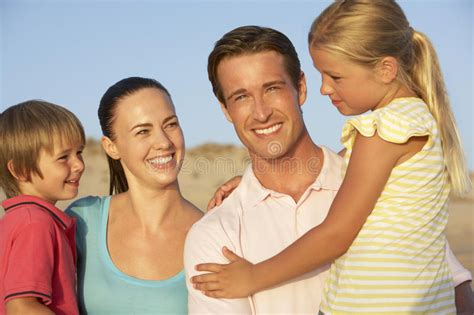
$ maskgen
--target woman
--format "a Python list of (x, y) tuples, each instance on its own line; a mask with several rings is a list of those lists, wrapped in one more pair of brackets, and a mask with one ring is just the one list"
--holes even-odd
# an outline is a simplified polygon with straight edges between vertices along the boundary
[(132, 77), (121, 80), (108, 89), (101, 100), (98, 112), (103, 135), (102, 145), (107, 154), (110, 174), (110, 196), (88, 197), (78, 200), (67, 209), (68, 213), (78, 218), (77, 234), (78, 264), (78, 296), (81, 313), (98, 314), (114, 314), (118, 313), (137, 314), (158, 313), (187, 314), (187, 294), (183, 269), (183, 248), (186, 235), (191, 225), (202, 216), (202, 212), (181, 196), (177, 178), (185, 153), (183, 136), (170, 95), (160, 83), (151, 79)]

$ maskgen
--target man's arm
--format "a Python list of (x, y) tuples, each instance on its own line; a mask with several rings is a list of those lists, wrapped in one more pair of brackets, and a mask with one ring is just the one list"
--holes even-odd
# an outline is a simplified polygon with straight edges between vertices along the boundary
[[(226, 246), (242, 255), (240, 247), (236, 241), (232, 239), (232, 231), (224, 231), (225, 224), (220, 223), (218, 217), (210, 218), (214, 213), (208, 215), (194, 225), (188, 233), (185, 244), (184, 255), (184, 263), (186, 275), (186, 282), (188, 289), (188, 314), (251, 314), (251, 302), (249, 298), (233, 299), (216, 299), (205, 296), (201, 291), (194, 289), (189, 277), (203, 273), (195, 270), (195, 266), (200, 263), (208, 262), (227, 263), (227, 259), (223, 256), (221, 251), (223, 246)], [(239, 230), (237, 226), (235, 230)]]
[(468, 270), (464, 268), (461, 264), (456, 258), (451, 249), (448, 242), (446, 248), (446, 260), (451, 272), (453, 278), (453, 282), (455, 287), (455, 300), (457, 312), (459, 314), (474, 314), (474, 295), (470, 285), (472, 280), (472, 276)]

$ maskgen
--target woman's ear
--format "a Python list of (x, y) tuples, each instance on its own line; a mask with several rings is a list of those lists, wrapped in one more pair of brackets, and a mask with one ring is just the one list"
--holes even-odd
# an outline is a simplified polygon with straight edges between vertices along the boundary
[(103, 148), (108, 156), (115, 160), (119, 160), (120, 159), (120, 155), (114, 142), (109, 138), (105, 136), (104, 135), (101, 139), (101, 143)]
[(380, 64), (380, 74), (382, 82), (388, 84), (394, 81), (397, 77), (399, 65), (397, 60), (394, 57), (388, 56), (381, 59)]

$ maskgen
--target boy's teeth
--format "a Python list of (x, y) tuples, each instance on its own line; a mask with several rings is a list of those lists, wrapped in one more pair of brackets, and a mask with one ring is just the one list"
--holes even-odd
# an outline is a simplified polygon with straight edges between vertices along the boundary
[(170, 155), (171, 156), (161, 157), (155, 158), (149, 161), (153, 164), (165, 164), (172, 160), (172, 156)]
[(272, 125), (274, 126), (264, 129), (255, 129), (255, 132), (258, 134), (270, 134), (274, 132), (280, 128), (281, 126), (281, 122), (280, 124)]

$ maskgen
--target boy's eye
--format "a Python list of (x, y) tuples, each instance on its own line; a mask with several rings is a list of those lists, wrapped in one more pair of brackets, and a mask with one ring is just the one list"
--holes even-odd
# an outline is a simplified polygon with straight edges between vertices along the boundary
[(136, 134), (137, 135), (144, 135), (149, 133), (149, 130), (147, 129), (141, 129), (143, 130), (139, 130)]

